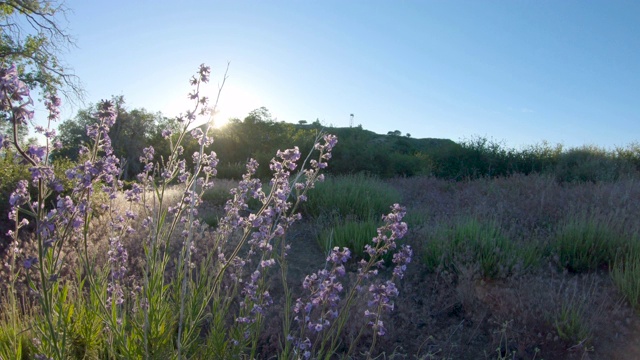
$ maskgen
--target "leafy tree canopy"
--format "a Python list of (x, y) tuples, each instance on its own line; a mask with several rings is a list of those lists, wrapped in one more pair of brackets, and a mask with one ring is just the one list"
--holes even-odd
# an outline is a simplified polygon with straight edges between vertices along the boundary
[(32, 89), (39, 89), (43, 93), (55, 94), (61, 91), (67, 99), (82, 98), (82, 90), (77, 78), (63, 62), (61, 56), (62, 52), (75, 44), (61, 22), (67, 10), (63, 4), (56, 1), (46, 0), (6, 0), (0, 2), (0, 63), (5, 66), (13, 64), (17, 66), (21, 79)]
[[(142, 168), (139, 158), (144, 147), (153, 146), (158, 157), (169, 155), (168, 143), (162, 136), (162, 129), (175, 130), (177, 125), (175, 120), (166, 118), (160, 113), (151, 113), (143, 109), (128, 110), (125, 106), (125, 100), (123, 96), (115, 96), (111, 98), (115, 105), (117, 112), (116, 122), (109, 132), (114, 153), (124, 163), (123, 170), (123, 178), (128, 180), (134, 177)], [(90, 105), (89, 107), (79, 110), (75, 117), (61, 123), (58, 128), (58, 139), (63, 144), (62, 148), (54, 153), (54, 158), (68, 158), (72, 160), (78, 160), (78, 150), (81, 145), (90, 142), (87, 135), (86, 126), (94, 123), (98, 120), (93, 116), (96, 110), (96, 105)]]

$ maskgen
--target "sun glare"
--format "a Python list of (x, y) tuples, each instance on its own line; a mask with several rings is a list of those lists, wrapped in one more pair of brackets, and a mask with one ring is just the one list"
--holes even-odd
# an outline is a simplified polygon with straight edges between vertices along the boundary
[(237, 118), (242, 119), (248, 115), (251, 111), (265, 105), (248, 86), (238, 86), (227, 84), (222, 91), (218, 105), (218, 110), (214, 118), (214, 125), (216, 128), (220, 128), (227, 124), (230, 118)]
[[(256, 95), (249, 86), (244, 86), (227, 83), (222, 90), (213, 120), (213, 124), (215, 128), (221, 128), (225, 126), (230, 118), (237, 118), (242, 119), (248, 115), (251, 111), (265, 105), (265, 100)], [(179, 97), (168, 103), (163, 110), (164, 115), (172, 117), (180, 114), (184, 114), (187, 110), (193, 108), (193, 102), (185, 98)], [(213, 107), (218, 90), (215, 84), (209, 84), (201, 89), (201, 93), (210, 98), (210, 106)], [(209, 119), (198, 119), (195, 124), (201, 124)]]

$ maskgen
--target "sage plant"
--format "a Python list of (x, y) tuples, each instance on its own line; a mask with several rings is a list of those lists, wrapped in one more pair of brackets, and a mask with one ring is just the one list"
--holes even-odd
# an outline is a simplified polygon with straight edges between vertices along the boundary
[(351, 257), (349, 249), (333, 247), (326, 260), (331, 269), (323, 269), (305, 278), (303, 285), (306, 295), (297, 299), (292, 309), (295, 315), (293, 320), (297, 323), (298, 333), (288, 335), (287, 340), (293, 344), (293, 353), (303, 358), (328, 359), (338, 351), (338, 347), (342, 345), (346, 322), (351, 318), (349, 313), (358, 295), (368, 298), (366, 309), (361, 313), (366, 321), (366, 326), (362, 327), (347, 351), (347, 356), (353, 353), (366, 328), (372, 329), (372, 340), (367, 355), (368, 359), (372, 356), (378, 336), (385, 336), (386, 330), (382, 319), (384, 314), (394, 309), (393, 298), (399, 294), (395, 281), (402, 279), (412, 256), (412, 248), (404, 244), (393, 255), (392, 261), (394, 265), (391, 278), (386, 280), (379, 279), (379, 270), (384, 268), (383, 256), (397, 248), (397, 241), (407, 233), (407, 224), (401, 221), (405, 215), (405, 209), (398, 204), (394, 204), (389, 214), (382, 217), (384, 225), (377, 229), (377, 236), (372, 239), (372, 244), (364, 247), (369, 257), (368, 261), (364, 259), (358, 263), (356, 280), (342, 298), (341, 294), (346, 290), (339, 279), (345, 275), (345, 264)]
[[(177, 118), (178, 128), (161, 131), (171, 148), (168, 157), (159, 159), (153, 147), (145, 148), (140, 158), (144, 168), (130, 188), (125, 190), (120, 179), (121, 163), (114, 153), (108, 133), (119, 114), (111, 101), (100, 101), (94, 114), (95, 122), (85, 129), (92, 143), (80, 146), (78, 163), (64, 174), (69, 188), (65, 191), (50, 162), (50, 152), (61, 146), (51, 125), (59, 116), (60, 100), (53, 95), (45, 95), (48, 126), (34, 128), (45, 137), (45, 144), (23, 148), (17, 137), (19, 127), (30, 125), (34, 114), (28, 88), (20, 79), (16, 67), (0, 68), (0, 110), (12, 124), (12, 137), (0, 136), (0, 147), (12, 146), (28, 165), (32, 179), (19, 181), (9, 200), (15, 228), (9, 232), (16, 247), (20, 230), (33, 223), (37, 253), (23, 260), (29, 286), (43, 316), (35, 319), (37, 358), (67, 359), (72, 351), (72, 323), (79, 312), (96, 318), (104, 335), (99, 352), (110, 358), (145, 359), (167, 357), (180, 359), (193, 358), (259, 358), (259, 343), (264, 321), (274, 303), (267, 279), (280, 266), (285, 294), (284, 340), (279, 358), (328, 358), (338, 349), (349, 313), (358, 296), (369, 298), (361, 314), (366, 321), (352, 347), (368, 328), (372, 334), (371, 355), (377, 338), (385, 334), (383, 314), (393, 309), (393, 298), (398, 295), (396, 281), (402, 277), (413, 253), (408, 245), (397, 249), (396, 241), (406, 233), (403, 208), (396, 204), (383, 219), (385, 223), (366, 250), (370, 260), (359, 263), (355, 282), (347, 287), (342, 282), (351, 253), (349, 249), (333, 249), (327, 257), (327, 267), (305, 278), (302, 295), (295, 300), (286, 283), (287, 254), (290, 249), (286, 236), (288, 229), (302, 217), (298, 210), (318, 181), (322, 181), (337, 140), (336, 136), (319, 133), (313, 148), (305, 158), (297, 147), (278, 151), (268, 165), (273, 175), (267, 191), (255, 176), (259, 164), (253, 158), (247, 161), (246, 172), (236, 188), (232, 189), (217, 227), (213, 232), (201, 224), (198, 213), (204, 191), (213, 187), (218, 160), (216, 153), (207, 149), (215, 141), (210, 135), (211, 120), (203, 127), (194, 127), (195, 119), (213, 117), (224, 82), (212, 107), (199, 88), (210, 79), (210, 68), (202, 64), (190, 83), (193, 89), (188, 95), (194, 106)], [(108, 242), (104, 267), (90, 249), (95, 241), (91, 228), (98, 218), (107, 224)], [(144, 255), (141, 267), (131, 267), (127, 240), (132, 238), (140, 239)], [(383, 265), (382, 256), (393, 250), (393, 273), (384, 281), (378, 274)], [(198, 150), (191, 154), (194, 166), (188, 169), (183, 144), (188, 135), (198, 143)], [(62, 272), (72, 251), (80, 261), (75, 280)], [(194, 256), (203, 238), (209, 238), (207, 253), (196, 262)], [(167, 200), (168, 191), (180, 188), (180, 197), (174, 202)], [(260, 208), (249, 211), (249, 199), (257, 199)], [(82, 304), (83, 308), (74, 310), (75, 304)], [(31, 188), (37, 195), (34, 199), (30, 194)], [(179, 251), (171, 251), (177, 243)]]

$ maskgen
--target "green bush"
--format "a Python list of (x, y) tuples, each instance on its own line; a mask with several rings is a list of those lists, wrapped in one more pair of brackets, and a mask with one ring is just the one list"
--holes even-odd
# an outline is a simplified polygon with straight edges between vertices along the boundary
[(217, 228), (219, 223), (219, 217), (221, 217), (217, 214), (212, 212), (208, 212), (200, 216), (200, 217), (204, 223), (205, 223), (212, 228)]
[(16, 185), (20, 179), (26, 179), (30, 178), (29, 168), (26, 164), (22, 164), (17, 161), (14, 156), (14, 152), (5, 150), (0, 150), (0, 204), (3, 214), (6, 214), (6, 209), (8, 209), (8, 202), (10, 194), (15, 190)]
[(352, 258), (360, 259), (364, 258), (364, 247), (367, 243), (373, 245), (372, 239), (377, 235), (377, 228), (381, 225), (380, 221), (371, 219), (364, 221), (348, 221), (337, 224), (322, 231), (319, 237), (319, 243), (323, 250), (327, 253), (334, 247), (346, 247), (351, 250)]
[(634, 308), (640, 309), (640, 280), (640, 241), (637, 237), (626, 252), (616, 257), (611, 269), (611, 276), (614, 283), (619, 290)]
[(595, 216), (577, 215), (568, 220), (558, 228), (551, 245), (561, 265), (570, 271), (575, 272), (593, 271), (603, 266), (607, 266), (614, 260), (616, 255), (627, 240), (612, 222)]
[(635, 171), (633, 163), (627, 157), (616, 157), (614, 154), (593, 146), (583, 146), (583, 147), (572, 149), (561, 155), (555, 170), (555, 176), (557, 181), (562, 182), (598, 182), (603, 181), (610, 182), (631, 174)]
[(390, 204), (399, 203), (400, 195), (398, 191), (382, 181), (365, 175), (358, 175), (352, 175), (329, 177), (324, 182), (316, 184), (315, 188), (309, 192), (309, 198), (302, 208), (305, 214), (314, 218), (325, 217), (329, 219), (346, 219), (363, 221), (372, 218), (377, 218), (388, 212)]
[(473, 265), (477, 264), (481, 276), (485, 278), (495, 278), (508, 275), (513, 269), (518, 260), (515, 246), (498, 225), (494, 222), (483, 223), (474, 218), (465, 218), (450, 226), (437, 228), (432, 238), (428, 239), (423, 250), (423, 261), (432, 272), (438, 269), (455, 271), (458, 264)]
[(201, 197), (203, 201), (211, 205), (218, 206), (224, 205), (231, 196), (228, 189), (221, 187), (214, 187), (206, 190)]
[(236, 162), (234, 163), (219, 163), (217, 167), (216, 166), (217, 172), (217, 177), (223, 179), (233, 179), (237, 180), (241, 179), (246, 170), (245, 164), (241, 162)]

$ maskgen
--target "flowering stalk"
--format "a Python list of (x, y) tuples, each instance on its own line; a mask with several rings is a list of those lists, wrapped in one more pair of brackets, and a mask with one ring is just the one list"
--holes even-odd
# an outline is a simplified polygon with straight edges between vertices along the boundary
[[(215, 235), (219, 245), (221, 239), (228, 239), (236, 229), (241, 231), (240, 239), (233, 247), (229, 253), (225, 253), (222, 248), (218, 246), (218, 258), (222, 265), (217, 272), (214, 285), (218, 290), (222, 284), (223, 275), (228, 273), (229, 278), (236, 283), (242, 277), (243, 268), (254, 267), (248, 276), (242, 291), (243, 298), (240, 303), (240, 313), (235, 322), (245, 330), (238, 331), (233, 340), (235, 344), (251, 347), (251, 355), (255, 354), (258, 336), (265, 309), (272, 303), (265, 281), (267, 271), (286, 255), (288, 248), (283, 240), (287, 229), (301, 217), (294, 211), (306, 197), (306, 191), (314, 185), (315, 181), (322, 179), (317, 166), (310, 170), (305, 170), (308, 176), (304, 182), (297, 182), (301, 177), (297, 175), (291, 181), (291, 172), (297, 168), (297, 162), (301, 157), (298, 148), (276, 152), (277, 159), (272, 159), (270, 167), (273, 172), (270, 192), (265, 194), (259, 181), (253, 178), (258, 165), (254, 159), (247, 162), (247, 172), (237, 187), (231, 191), (234, 196), (225, 205), (226, 215), (221, 218)], [(337, 141), (333, 135), (324, 135), (316, 145), (325, 155), (330, 152)], [(247, 203), (249, 196), (257, 199), (263, 204), (255, 213), (242, 216), (243, 212), (248, 208)], [(241, 259), (240, 251), (246, 243), (249, 247), (247, 257)], [(282, 252), (277, 254), (274, 246), (279, 240)], [(297, 196), (293, 197), (294, 190)]]
[[(298, 355), (308, 358), (314, 355), (329, 358), (337, 348), (358, 289), (368, 289), (369, 302), (364, 315), (373, 333), (371, 353), (377, 337), (385, 333), (382, 314), (393, 309), (393, 297), (398, 295), (394, 281), (402, 277), (411, 256), (410, 247), (404, 247), (393, 256), (395, 267), (391, 280), (384, 282), (374, 280), (384, 254), (397, 248), (395, 242), (406, 233), (403, 208), (395, 205), (371, 246), (366, 249), (371, 259), (360, 264), (355, 287), (345, 292), (342, 282), (351, 253), (349, 249), (334, 249), (327, 257), (328, 267), (306, 278), (302, 288), (309, 294), (294, 301), (286, 282), (287, 230), (302, 217), (296, 212), (318, 180), (323, 181), (322, 170), (326, 168), (338, 139), (332, 135), (319, 134), (309, 155), (303, 159), (297, 147), (278, 152), (269, 164), (273, 177), (266, 192), (255, 175), (258, 163), (250, 158), (245, 174), (225, 206), (225, 213), (212, 235), (214, 244), (196, 272), (194, 262), (200, 227), (197, 211), (203, 192), (212, 187), (218, 161), (216, 153), (204, 151), (213, 141), (208, 135), (210, 129), (191, 128), (197, 115), (209, 115), (208, 100), (200, 94), (200, 85), (209, 81), (210, 69), (203, 64), (190, 84), (195, 88), (189, 97), (196, 102), (193, 110), (178, 118), (179, 129), (165, 129), (162, 134), (170, 143), (171, 155), (157, 163), (154, 148), (145, 148), (140, 159), (145, 168), (131, 188), (125, 192), (119, 179), (120, 162), (115, 156), (108, 133), (118, 115), (113, 103), (106, 101), (99, 103), (95, 117), (98, 122), (86, 128), (93, 145), (80, 147), (81, 162), (65, 173), (72, 185), (72, 194), (57, 196), (50, 211), (45, 208), (44, 201), (63, 190), (49, 163), (49, 150), (61, 145), (51, 142), (56, 133), (48, 128), (58, 117), (59, 99), (50, 96), (45, 103), (50, 115), (47, 128), (35, 128), (46, 137), (46, 146), (24, 147), (17, 143), (17, 127), (27, 124), (33, 116), (28, 90), (17, 78), (15, 68), (0, 70), (0, 111), (10, 113), (14, 128), (13, 141), (0, 136), (0, 146), (14, 145), (30, 165), (31, 181), (21, 180), (10, 198), (11, 216), (16, 225), (10, 236), (17, 242), (17, 232), (31, 221), (35, 221), (38, 256), (24, 260), (26, 271), (39, 274), (37, 281), (30, 279), (29, 284), (37, 293), (44, 316), (40, 326), (42, 338), (39, 358), (68, 358), (68, 331), (72, 317), (68, 284), (61, 278), (67, 244), (75, 245), (83, 265), (80, 284), (88, 282), (79, 294), (90, 299), (87, 311), (97, 311), (106, 337), (103, 349), (111, 357), (146, 359), (167, 355), (179, 359), (200, 357), (203, 330), (209, 330), (207, 336), (219, 341), (215, 355), (221, 358), (257, 357), (258, 341), (266, 312), (273, 303), (268, 287), (268, 274), (280, 264), (286, 300), (290, 305), (284, 315), (284, 329), (289, 338), (283, 345), (283, 356)], [(102, 272), (96, 269), (88, 249), (93, 235), (89, 229), (96, 213), (108, 223), (107, 263)], [(126, 239), (136, 232), (143, 233), (144, 263), (141, 267), (141, 287), (134, 287), (127, 276), (130, 272)], [(193, 155), (193, 169), (187, 169), (182, 143), (189, 133), (200, 147)], [(166, 191), (174, 181), (185, 185), (176, 204), (167, 204)], [(178, 256), (171, 255), (171, 240), (179, 236), (181, 245)], [(260, 202), (260, 208), (251, 214), (247, 203), (252, 197)], [(38, 198), (33, 202), (29, 195), (29, 186), (37, 186)], [(115, 206), (120, 198), (129, 203), (126, 211)], [(107, 200), (95, 205), (95, 195), (106, 196)], [(140, 227), (134, 229), (135, 219), (140, 219)], [(290, 321), (290, 309), (297, 315)], [(296, 335), (289, 330), (297, 324)], [(175, 266), (175, 273), (169, 273), (170, 266)]]
[[(349, 317), (349, 310), (356, 298), (357, 294), (365, 289), (364, 281), (373, 281), (368, 288), (367, 295), (370, 299), (363, 314), (366, 319), (371, 319), (366, 323), (373, 331), (373, 340), (367, 357), (370, 358), (378, 336), (383, 336), (386, 331), (381, 315), (393, 309), (392, 298), (399, 295), (394, 281), (402, 278), (406, 269), (406, 265), (411, 261), (412, 251), (408, 245), (404, 245), (393, 256), (394, 269), (391, 279), (381, 283), (374, 280), (384, 263), (383, 256), (397, 248), (396, 240), (400, 239), (407, 233), (407, 225), (402, 220), (406, 210), (395, 203), (390, 214), (383, 216), (384, 225), (377, 230), (377, 236), (373, 238), (372, 244), (365, 245), (365, 251), (369, 256), (368, 260), (361, 260), (358, 264), (358, 273), (355, 282), (345, 297), (343, 302), (339, 304), (337, 300), (343, 289), (342, 284), (336, 280), (344, 274), (343, 264), (350, 258), (350, 250), (334, 248), (327, 258), (327, 263), (332, 264), (331, 271), (323, 270), (304, 279), (303, 288), (309, 293), (307, 300), (297, 299), (292, 311), (297, 315), (294, 319), (299, 325), (299, 336), (288, 336), (297, 351), (304, 359), (313, 357), (329, 359), (342, 341), (344, 327)], [(348, 354), (352, 354), (364, 330), (364, 326), (349, 348)]]
[[(187, 237), (182, 250), (182, 255), (179, 259), (178, 270), (183, 272), (178, 278), (182, 277), (182, 288), (180, 292), (180, 312), (178, 324), (178, 332), (177, 343), (178, 359), (182, 359), (182, 336), (184, 321), (185, 298), (188, 290), (188, 282), (191, 272), (191, 254), (193, 235), (193, 229), (199, 225), (194, 219), (196, 212), (196, 207), (201, 197), (196, 192), (196, 185), (199, 184), (202, 192), (210, 186), (209, 178), (216, 175), (216, 166), (218, 162), (215, 152), (211, 152), (209, 155), (205, 154), (205, 148), (211, 145), (214, 140), (207, 135), (212, 125), (212, 121), (208, 121), (204, 134), (198, 127), (192, 131), (192, 136), (197, 140), (200, 147), (199, 152), (193, 155), (195, 161), (193, 174), (185, 192), (185, 199), (189, 199), (188, 203), (189, 207), (186, 219), (187, 233)], [(210, 111), (212, 115), (216, 112), (220, 96), (227, 76), (227, 72), (225, 72), (222, 83), (219, 87), (215, 103), (212, 109), (207, 109), (207, 101), (206, 97), (200, 98), (198, 90), (191, 97), (196, 103), (196, 111), (199, 104), (202, 105), (201, 115), (205, 115)], [(209, 67), (202, 65), (199, 72), (200, 76), (198, 82), (208, 82), (209, 75), (210, 71)], [(183, 171), (179, 178), (180, 181), (187, 180), (188, 174)], [(199, 177), (201, 173), (204, 173), (204, 177)]]
[[(61, 191), (60, 183), (55, 181), (52, 168), (49, 164), (49, 143), (45, 146), (30, 145), (26, 151), (18, 141), (18, 130), (20, 126), (27, 126), (35, 113), (31, 109), (33, 102), (30, 96), (28, 87), (19, 79), (16, 67), (12, 67), (0, 69), (0, 111), (9, 113), (13, 131), (11, 143), (25, 162), (30, 165), (31, 182), (37, 189), (37, 199), (32, 201), (28, 190), (29, 182), (25, 180), (19, 181), (17, 189), (11, 194), (9, 202), (11, 207), (9, 217), (15, 221), (15, 231), (9, 231), (8, 235), (17, 243), (19, 229), (28, 224), (30, 217), (35, 223), (35, 229), (38, 257), (26, 259), (24, 266), (28, 269), (34, 268), (38, 274), (37, 284), (27, 271), (27, 280), (30, 287), (38, 293), (38, 299), (45, 314), (41, 335), (49, 340), (41, 351), (62, 358), (65, 352), (66, 334), (69, 308), (64, 303), (68, 287), (58, 282), (59, 274), (62, 264), (61, 253), (65, 238), (56, 226), (61, 220), (55, 209), (46, 211), (44, 200), (55, 191)], [(49, 112), (49, 122), (57, 119), (58, 113), (59, 99), (52, 95), (47, 95), (46, 105)], [(43, 132), (47, 140), (56, 134), (41, 128), (37, 128), (38, 132)], [(21, 218), (21, 213), (27, 216)]]
[[(194, 325), (200, 323), (198, 319), (185, 320), (185, 298), (190, 286), (192, 240), (195, 229), (199, 227), (199, 220), (195, 219), (200, 201), (201, 192), (211, 186), (210, 177), (214, 175), (217, 158), (215, 153), (204, 154), (204, 148), (213, 141), (198, 128), (190, 131), (192, 136), (198, 140), (201, 151), (194, 154), (194, 168), (192, 173), (187, 170), (185, 160), (179, 158), (183, 153), (182, 142), (196, 118), (196, 114), (207, 115), (211, 110), (207, 107), (208, 99), (200, 95), (200, 85), (209, 81), (210, 68), (202, 64), (197, 75), (190, 80), (194, 90), (189, 96), (195, 103), (194, 109), (178, 117), (180, 131), (175, 135), (168, 129), (163, 130), (162, 136), (170, 141), (171, 154), (161, 166), (153, 162), (155, 150), (151, 147), (144, 149), (141, 161), (144, 165), (144, 170), (138, 177), (141, 185), (134, 184), (131, 190), (125, 192), (126, 199), (132, 202), (142, 201), (144, 205), (143, 227), (149, 231), (148, 240), (143, 246), (146, 260), (143, 282), (141, 305), (144, 316), (142, 330), (144, 357), (148, 358), (160, 341), (154, 339), (166, 339), (170, 329), (166, 329), (165, 333), (157, 332), (157, 328), (153, 326), (154, 319), (170, 318), (177, 312), (176, 323), (178, 327), (178, 335), (175, 345), (179, 358), (183, 358), (184, 343), (196, 333)], [(169, 242), (175, 231), (182, 225), (182, 248), (177, 259), (177, 277), (168, 287), (165, 283), (165, 272), (170, 259)], [(176, 180), (187, 185), (177, 204), (165, 206), (165, 193), (169, 184)], [(172, 290), (176, 294), (177, 306), (175, 310), (166, 304), (165, 300)], [(203, 310), (197, 310), (196, 318), (202, 317)], [(160, 175), (158, 183), (154, 178), (154, 174)], [(200, 194), (196, 190), (196, 186), (200, 187)], [(151, 195), (152, 207), (148, 202)], [(206, 300), (202, 306), (206, 306)]]

